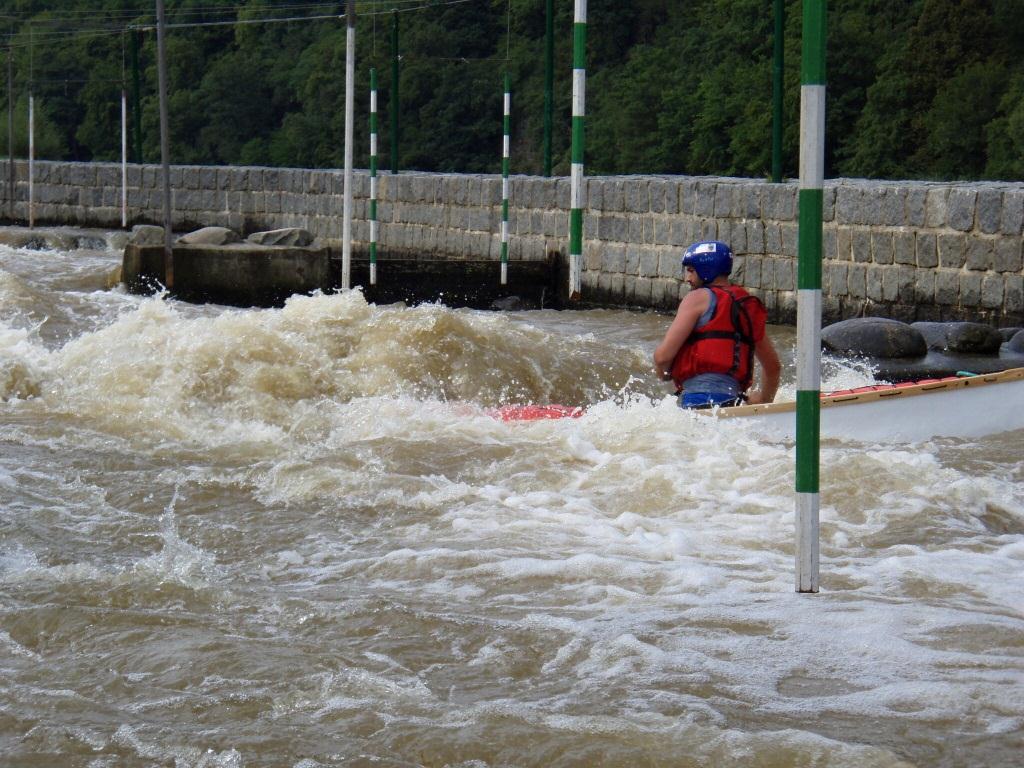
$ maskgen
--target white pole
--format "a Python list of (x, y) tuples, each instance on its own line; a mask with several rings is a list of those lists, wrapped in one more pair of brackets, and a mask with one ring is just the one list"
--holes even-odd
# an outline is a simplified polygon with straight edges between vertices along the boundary
[(346, 13), (346, 81), (345, 104), (344, 188), (343, 203), (343, 257), (341, 282), (343, 291), (349, 289), (351, 280), (351, 238), (352, 216), (352, 178), (354, 115), (355, 19), (355, 0), (347, 0)]
[(127, 229), (127, 100), (126, 91), (122, 88), (121, 99), (121, 187), (122, 228)]
[(28, 214), (29, 224), (29, 228), (34, 228), (34, 160), (35, 156), (34, 135), (34, 95), (30, 93), (29, 98), (29, 167), (28, 178), (29, 200), (29, 210)]

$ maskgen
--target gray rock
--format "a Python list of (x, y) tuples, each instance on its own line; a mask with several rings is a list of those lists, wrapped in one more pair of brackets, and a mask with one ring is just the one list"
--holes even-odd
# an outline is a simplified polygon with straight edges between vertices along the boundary
[(132, 228), (132, 232), (128, 242), (132, 244), (140, 246), (155, 245), (163, 245), (164, 241), (164, 231), (163, 227), (151, 225), (136, 225)]
[(1006, 349), (1010, 352), (1024, 354), (1024, 329), (1017, 332), (1014, 336), (1012, 336), (1006, 344)]
[(951, 322), (947, 323), (929, 322), (916, 322), (911, 325), (922, 333), (930, 349), (963, 354), (997, 354), (1003, 341), (1002, 336), (997, 330), (984, 324), (969, 322)]
[(920, 331), (905, 323), (885, 318), (855, 318), (833, 324), (823, 329), (821, 335), (823, 348), (838, 354), (863, 355), (884, 359), (920, 357), (927, 353), (927, 345)]
[(232, 230), (226, 227), (210, 226), (191, 232), (180, 237), (177, 242), (184, 245), (225, 245), (238, 242), (242, 242), (240, 236)]
[(537, 308), (519, 296), (513, 295), (494, 300), (490, 306), (490, 310), (501, 311), (519, 311)]
[(246, 237), (247, 241), (255, 244), (272, 246), (273, 245), (305, 247), (311, 244), (314, 239), (313, 235), (305, 229), (299, 228), (283, 228), (267, 231), (254, 233)]
[(1019, 331), (1024, 330), (1024, 328), (1018, 326), (1016, 327), (999, 328), (998, 330), (1004, 342), (1010, 341)]

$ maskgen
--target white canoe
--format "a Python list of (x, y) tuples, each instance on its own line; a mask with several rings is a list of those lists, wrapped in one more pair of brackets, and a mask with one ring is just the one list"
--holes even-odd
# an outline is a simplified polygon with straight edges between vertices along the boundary
[[(835, 438), (871, 442), (914, 442), (939, 437), (973, 438), (1024, 429), (1024, 367), (997, 373), (929, 380), (908, 385), (867, 387), (822, 395), (819, 429), (823, 438)], [(794, 439), (796, 402), (778, 402), (764, 405), (748, 405), (711, 411), (721, 418), (751, 418), (753, 427), (767, 436)]]

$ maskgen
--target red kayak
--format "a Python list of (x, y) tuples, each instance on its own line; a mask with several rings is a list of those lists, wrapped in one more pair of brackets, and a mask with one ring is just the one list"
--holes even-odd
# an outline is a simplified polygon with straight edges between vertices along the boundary
[(580, 407), (573, 407), (554, 404), (528, 404), (504, 406), (488, 412), (489, 414), (503, 421), (529, 421), (549, 419), (578, 418), (583, 415), (584, 409)]

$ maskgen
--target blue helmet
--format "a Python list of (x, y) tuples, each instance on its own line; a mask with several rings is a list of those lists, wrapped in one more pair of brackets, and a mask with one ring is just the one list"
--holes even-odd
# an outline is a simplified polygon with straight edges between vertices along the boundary
[(696, 242), (685, 249), (682, 259), (682, 267), (692, 267), (704, 284), (711, 282), (720, 275), (730, 275), (732, 268), (732, 252), (729, 246), (723, 242), (714, 240)]

